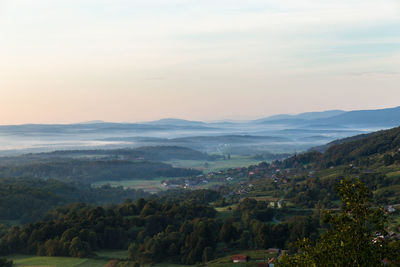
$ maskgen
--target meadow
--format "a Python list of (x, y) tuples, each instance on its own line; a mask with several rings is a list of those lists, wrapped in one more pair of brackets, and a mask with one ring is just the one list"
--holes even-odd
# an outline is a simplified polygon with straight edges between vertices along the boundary
[(27, 266), (42, 266), (50, 267), (48, 266), (61, 267), (101, 267), (107, 264), (108, 260), (106, 259), (93, 259), (83, 258), (61, 257), (52, 257), (34, 256), (18, 255), (8, 256), (8, 259), (13, 260), (14, 266), (20, 267)]
[(43, 256), (21, 255), (17, 254), (8, 257), (8, 259), (13, 260), (14, 266), (20, 267), (25, 266), (42, 266), (67, 267), (101, 267), (107, 264), (111, 260), (126, 260), (128, 257), (128, 250), (102, 250), (95, 253), (96, 254), (94, 258), (85, 258), (63, 257), (47, 257)]
[[(215, 172), (221, 170), (225, 170), (231, 168), (242, 167), (246, 167), (260, 163), (261, 161), (253, 158), (249, 156), (241, 156), (234, 155), (228, 160), (218, 159), (214, 161), (192, 160), (175, 160), (165, 161), (164, 163), (170, 164), (174, 167), (183, 168), (190, 168), (203, 171), (203, 173), (207, 173), (211, 171)], [(103, 181), (98, 181), (91, 184), (94, 187), (100, 187), (104, 185), (109, 185), (113, 187), (120, 187), (134, 189), (140, 189), (146, 192), (155, 193), (159, 192), (166, 189), (166, 188), (161, 185), (161, 181), (165, 180), (178, 179), (176, 178), (157, 177), (159, 178), (147, 179), (134, 179), (115, 181), (116, 180), (110, 181), (107, 180)], [(221, 184), (217, 182), (210, 182), (210, 183), (202, 185), (201, 188), (211, 188), (216, 185)]]
[(250, 156), (232, 155), (230, 159), (217, 159), (213, 161), (195, 160), (175, 160), (165, 161), (164, 163), (170, 164), (174, 167), (185, 168), (191, 168), (201, 170), (205, 173), (212, 171), (217, 171), (231, 168), (242, 167), (247, 167), (251, 165), (255, 165), (261, 162), (261, 161)]
[(92, 184), (93, 187), (100, 187), (104, 185), (109, 185), (113, 187), (122, 187), (126, 189), (128, 188), (133, 189), (139, 190), (140, 189), (146, 192), (155, 193), (156, 193), (164, 189), (161, 184), (162, 179), (163, 180), (174, 179), (172, 178), (168, 178), (158, 177), (160, 178), (155, 178), (150, 180), (148, 179), (136, 179), (132, 180), (110, 181), (101, 181), (93, 183)]

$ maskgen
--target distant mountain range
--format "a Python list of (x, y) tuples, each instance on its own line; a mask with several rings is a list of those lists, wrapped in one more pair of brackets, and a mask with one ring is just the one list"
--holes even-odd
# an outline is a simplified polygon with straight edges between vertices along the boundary
[(169, 125), (186, 126), (199, 125), (203, 125), (206, 123), (199, 121), (193, 121), (180, 119), (170, 118), (164, 118), (166, 119), (162, 119), (154, 121), (146, 122), (146, 123), (150, 124)]
[(340, 110), (327, 110), (329, 111), (315, 112), (310, 112), (302, 113), (295, 115), (283, 114), (275, 115), (265, 118), (256, 120), (256, 122), (268, 122), (280, 120), (296, 120), (294, 119), (307, 120), (320, 119), (327, 118), (339, 115), (346, 113), (346, 111)]
[(309, 112), (296, 115), (289, 115), (285, 114), (277, 115), (253, 121), (257, 123), (265, 123), (267, 124), (272, 123), (297, 124), (295, 125), (304, 124), (311, 126), (320, 125), (336, 125), (352, 127), (352, 126), (379, 127), (392, 127), (400, 125), (400, 105), (399, 107), (382, 109), (370, 110), (343, 111), (341, 110), (332, 110), (320, 112)]
[(399, 107), (373, 110), (358, 110), (352, 111), (336, 110), (332, 110), (317, 112), (307, 112), (294, 115), (286, 114), (280, 114), (254, 120), (242, 121), (235, 122), (235, 121), (206, 122), (185, 120), (173, 118), (162, 119), (156, 121), (146, 122), (146, 124), (161, 125), (190, 126), (217, 126), (228, 123), (232, 125), (239, 124), (276, 124), (299, 125), (305, 124), (309, 126), (326, 125), (356, 126), (377, 127), (392, 127), (400, 125), (400, 105)]
[(363, 110), (351, 111), (328, 118), (327, 119), (330, 124), (345, 125), (353, 125), (376, 126), (391, 127), (400, 125), (400, 107), (391, 108), (374, 110)]
[(80, 149), (137, 147), (145, 145), (172, 145), (176, 144), (209, 153), (218, 153), (255, 154), (268, 152), (275, 153), (287, 153), (304, 151), (313, 147), (320, 146), (332, 141), (360, 134), (365, 134), (373, 131), (395, 127), (400, 125), (400, 107), (372, 110), (358, 110), (354, 111), (332, 110), (317, 112), (308, 112), (295, 115), (281, 114), (255, 120), (207, 122), (168, 118), (155, 121), (136, 123), (115, 123), (99, 121), (71, 124), (41, 124), (7, 125), (0, 126), (0, 154), (17, 154), (29, 152), (39, 152), (59, 150)]

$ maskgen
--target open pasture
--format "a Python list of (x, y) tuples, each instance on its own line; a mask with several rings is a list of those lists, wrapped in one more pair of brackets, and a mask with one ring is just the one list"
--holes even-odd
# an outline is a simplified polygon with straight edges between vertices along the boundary
[(230, 159), (218, 159), (213, 161), (195, 160), (172, 160), (164, 162), (173, 165), (171, 166), (182, 168), (192, 168), (196, 169), (201, 170), (206, 173), (210, 171), (216, 171), (231, 168), (246, 167), (260, 163), (261, 161), (248, 156), (244, 156), (232, 155)]
[(105, 185), (109, 185), (113, 187), (120, 187), (134, 189), (138, 190), (140, 189), (146, 192), (155, 193), (156, 193), (164, 189), (161, 184), (161, 181), (169, 178), (157, 178), (155, 179), (136, 179), (132, 180), (110, 181), (101, 181), (93, 183), (92, 184), (93, 187), (99, 187)]
[(101, 267), (107, 264), (108, 260), (98, 259), (79, 258), (65, 257), (47, 257), (37, 256), (15, 255), (9, 257), (9, 259), (13, 260), (14, 266), (21, 267), (27, 266), (48, 267)]

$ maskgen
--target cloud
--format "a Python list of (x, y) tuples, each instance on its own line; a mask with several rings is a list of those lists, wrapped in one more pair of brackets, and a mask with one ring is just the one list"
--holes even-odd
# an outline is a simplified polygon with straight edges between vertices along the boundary
[[(79, 99), (82, 107), (90, 106), (90, 99), (100, 98), (99, 103), (106, 107), (111, 98), (115, 103), (127, 102), (113, 107), (122, 113), (131, 106), (139, 107), (137, 112), (146, 112), (146, 101), (155, 99), (160, 95), (170, 103), (185, 102), (185, 111), (199, 103), (198, 91), (208, 95), (200, 102), (210, 104), (210, 112), (220, 105), (220, 99), (226, 97), (232, 104), (226, 112), (238, 112), (236, 107), (241, 105), (241, 100), (248, 96), (249, 104), (257, 97), (257, 105), (250, 104), (246, 107), (263, 115), (263, 110), (286, 98), (302, 99), (306, 106), (310, 95), (317, 95), (318, 88), (328, 87), (335, 83), (345, 91), (358, 93), (366, 85), (361, 83), (366, 80), (372, 93), (375, 84), (369, 81), (388, 80), (379, 84), (382, 91), (390, 91), (392, 95), (400, 96), (396, 91), (400, 69), (400, 0), (245, 0), (56, 0), (7, 0), (0, 2), (0, 69), (3, 96), (0, 113), (11, 114), (24, 104), (29, 109), (29, 101), (35, 98), (36, 106), (67, 107), (65, 100), (75, 101)], [(161, 101), (157, 104), (164, 107), (163, 111), (179, 108), (169, 106)], [(97, 104), (92, 106), (93, 112), (103, 112)], [(199, 104), (198, 113), (202, 114), (204, 107)], [(54, 113), (43, 109), (42, 114)], [(293, 107), (302, 105), (299, 100)], [(275, 108), (285, 108), (278, 103)], [(320, 100), (324, 100), (325, 94), (321, 94)]]
[(389, 71), (372, 71), (370, 72), (357, 72), (349, 73), (349, 75), (354, 76), (388, 76), (395, 76), (400, 75), (400, 70), (399, 72)]

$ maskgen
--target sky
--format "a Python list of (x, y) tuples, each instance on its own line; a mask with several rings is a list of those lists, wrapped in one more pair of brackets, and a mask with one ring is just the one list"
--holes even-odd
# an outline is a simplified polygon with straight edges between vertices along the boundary
[(133, 122), (172, 117), (197, 120), (248, 119), (283, 113), (295, 113), (336, 109), (353, 110), (400, 106), (400, 0), (390, 0), (180, 0), (0, 0), (0, 124), (45, 123), (69, 123), (93, 120)]

